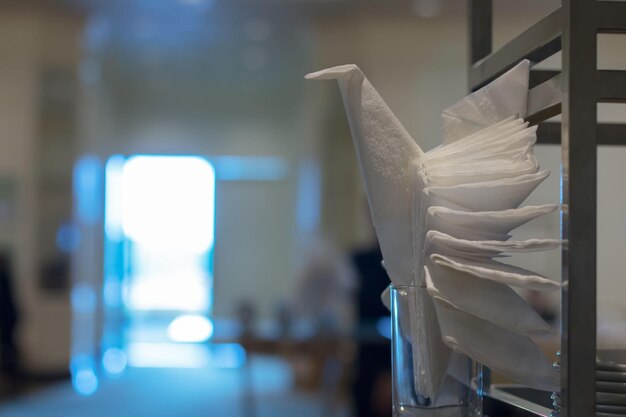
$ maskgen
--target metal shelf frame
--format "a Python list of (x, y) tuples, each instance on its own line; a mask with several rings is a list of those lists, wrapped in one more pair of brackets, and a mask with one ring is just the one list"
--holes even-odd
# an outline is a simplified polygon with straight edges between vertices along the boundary
[(564, 242), (562, 247), (561, 396), (563, 417), (589, 417), (595, 415), (595, 379), (597, 302), (596, 298), (597, 202), (597, 144), (626, 145), (626, 125), (597, 123), (597, 102), (626, 102), (626, 71), (597, 70), (597, 34), (602, 33), (626, 34), (626, 2), (587, 0), (562, 0), (561, 7), (528, 29), (497, 51), (492, 51), (492, 29), (493, 17), (492, 0), (468, 0), (469, 30), (469, 61), (468, 76), (470, 91), (476, 90), (527, 57), (533, 65), (558, 52), (562, 52), (562, 72), (531, 72), (531, 89), (529, 93), (527, 121), (538, 125), (554, 115), (561, 114), (561, 123), (546, 123), (539, 126), (539, 143), (561, 144), (561, 236)]

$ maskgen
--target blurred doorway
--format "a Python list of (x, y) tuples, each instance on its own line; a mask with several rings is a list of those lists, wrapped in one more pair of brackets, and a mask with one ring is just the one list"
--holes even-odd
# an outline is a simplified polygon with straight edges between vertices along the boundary
[(203, 343), (211, 338), (213, 331), (211, 312), (213, 300), (213, 259), (215, 203), (215, 171), (209, 160), (196, 156), (137, 155), (132, 157), (114, 156), (107, 161), (106, 174), (104, 286), (103, 290), (104, 308), (102, 351), (103, 369), (109, 374), (121, 373), (126, 366), (145, 367), (198, 367), (207, 365), (208, 356)]

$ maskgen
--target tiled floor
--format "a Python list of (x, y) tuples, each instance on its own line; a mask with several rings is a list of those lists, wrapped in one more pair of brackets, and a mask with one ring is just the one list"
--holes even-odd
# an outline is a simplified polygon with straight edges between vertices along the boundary
[(212, 416), (271, 417), (289, 416), (302, 417), (345, 417), (349, 415), (347, 408), (342, 403), (332, 409), (320, 394), (294, 392), (292, 388), (292, 377), (289, 367), (279, 359), (263, 358), (254, 358), (251, 363), (253, 395), (246, 395), (245, 373), (239, 369), (159, 369), (137, 368), (130, 369), (119, 379), (101, 380), (99, 390), (93, 395), (88, 397), (78, 396), (66, 382), (0, 405), (0, 416), (5, 417), (154, 417), (208, 417)]

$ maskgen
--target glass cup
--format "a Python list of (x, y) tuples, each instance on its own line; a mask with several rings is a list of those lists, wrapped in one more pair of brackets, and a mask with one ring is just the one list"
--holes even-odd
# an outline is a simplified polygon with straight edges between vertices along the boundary
[[(427, 319), (436, 318), (436, 312), (426, 288), (411, 286), (391, 286), (392, 342), (392, 363), (393, 417), (482, 417), (482, 367), (464, 355), (456, 353), (451, 354), (442, 384), (435, 395), (427, 396), (419, 392), (415, 369), (417, 363), (424, 359), (432, 363), (438, 361), (434, 356), (440, 353), (447, 358), (447, 348), (437, 351), (436, 344), (425, 340), (417, 340), (423, 332), (415, 331), (421, 326), (428, 326)], [(413, 344), (435, 348), (432, 358), (420, 358), (418, 350)], [(436, 333), (424, 331), (425, 337), (441, 337)], [(432, 325), (438, 328), (436, 321), (429, 321)], [(421, 350), (428, 352), (428, 348)], [(447, 360), (440, 360), (445, 364)]]

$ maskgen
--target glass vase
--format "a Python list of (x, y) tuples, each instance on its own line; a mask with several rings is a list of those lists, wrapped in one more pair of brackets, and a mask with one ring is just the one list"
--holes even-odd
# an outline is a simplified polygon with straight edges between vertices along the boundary
[[(441, 337), (439, 333), (435, 310), (426, 288), (413, 286), (391, 286), (392, 341), (392, 396), (394, 417), (482, 417), (482, 367), (463, 354), (451, 352), (448, 348), (439, 343)], [(444, 363), (441, 369), (435, 394), (427, 395), (419, 390), (419, 373), (424, 371), (424, 367), (432, 366)], [(440, 339), (424, 340), (432, 337)], [(416, 372), (417, 367), (422, 368)]]

